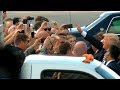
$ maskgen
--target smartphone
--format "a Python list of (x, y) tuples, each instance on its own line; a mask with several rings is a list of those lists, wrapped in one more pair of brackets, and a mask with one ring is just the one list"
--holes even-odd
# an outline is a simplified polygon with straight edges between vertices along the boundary
[(23, 19), (23, 24), (27, 24), (28, 20), (27, 19)]
[(25, 30), (23, 30), (19, 33), (25, 33)]
[(71, 24), (68, 24), (64, 25), (65, 30), (66, 29), (71, 28), (73, 28), (73, 25)]
[(41, 43), (45, 43), (44, 42), (46, 38), (42, 38), (41, 41)]

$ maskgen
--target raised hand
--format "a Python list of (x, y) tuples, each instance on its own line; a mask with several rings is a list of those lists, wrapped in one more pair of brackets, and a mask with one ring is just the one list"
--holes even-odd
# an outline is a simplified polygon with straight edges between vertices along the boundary
[(79, 26), (77, 22), (75, 22), (75, 25), (77, 29), (81, 34), (83, 31), (80, 26)]
[(59, 29), (59, 25), (58, 22), (54, 21), (56, 22), (53, 22), (53, 27), (57, 29)]
[(23, 23), (21, 21), (17, 27), (17, 29), (23, 29)]
[(47, 27), (47, 21), (44, 21), (41, 25), (42, 30), (43, 29)]

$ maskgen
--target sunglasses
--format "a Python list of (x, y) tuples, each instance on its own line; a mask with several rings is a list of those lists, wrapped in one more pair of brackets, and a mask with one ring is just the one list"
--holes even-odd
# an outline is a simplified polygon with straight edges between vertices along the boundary
[(48, 31), (46, 30), (51, 31), (51, 28), (46, 28), (43, 30)]

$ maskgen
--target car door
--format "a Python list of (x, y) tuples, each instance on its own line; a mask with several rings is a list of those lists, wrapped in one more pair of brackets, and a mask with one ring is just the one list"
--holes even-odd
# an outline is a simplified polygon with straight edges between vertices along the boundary
[(51, 62), (50, 60), (48, 65), (47, 62), (42, 63), (38, 63), (32, 64), (32, 72), (31, 79), (52, 79), (53, 74), (56, 72), (59, 73), (57, 72), (61, 72), (63, 77), (62, 79), (104, 79), (104, 77), (103, 77), (93, 69), (89, 69), (91, 68), (85, 67), (89, 64), (85, 64), (85, 66), (81, 66), (75, 65), (71, 63), (68, 63), (68, 64), (65, 62), (62, 63), (64, 64), (56, 63), (51, 63)]
[(69, 70), (65, 69), (67, 70), (60, 69), (56, 70), (57, 69), (45, 69), (47, 70), (43, 70), (41, 73), (41, 77), (40, 75), (41, 79), (98, 79), (97, 74), (96, 76), (91, 74), (86, 71), (81, 71), (73, 70)]

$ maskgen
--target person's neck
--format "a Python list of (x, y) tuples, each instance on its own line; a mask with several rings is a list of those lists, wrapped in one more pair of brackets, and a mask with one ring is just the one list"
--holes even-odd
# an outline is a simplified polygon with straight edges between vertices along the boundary
[(17, 47), (23, 50), (23, 49), (21, 45), (15, 45), (15, 47)]
[(109, 57), (108, 56), (107, 61), (114, 60), (113, 58)]

